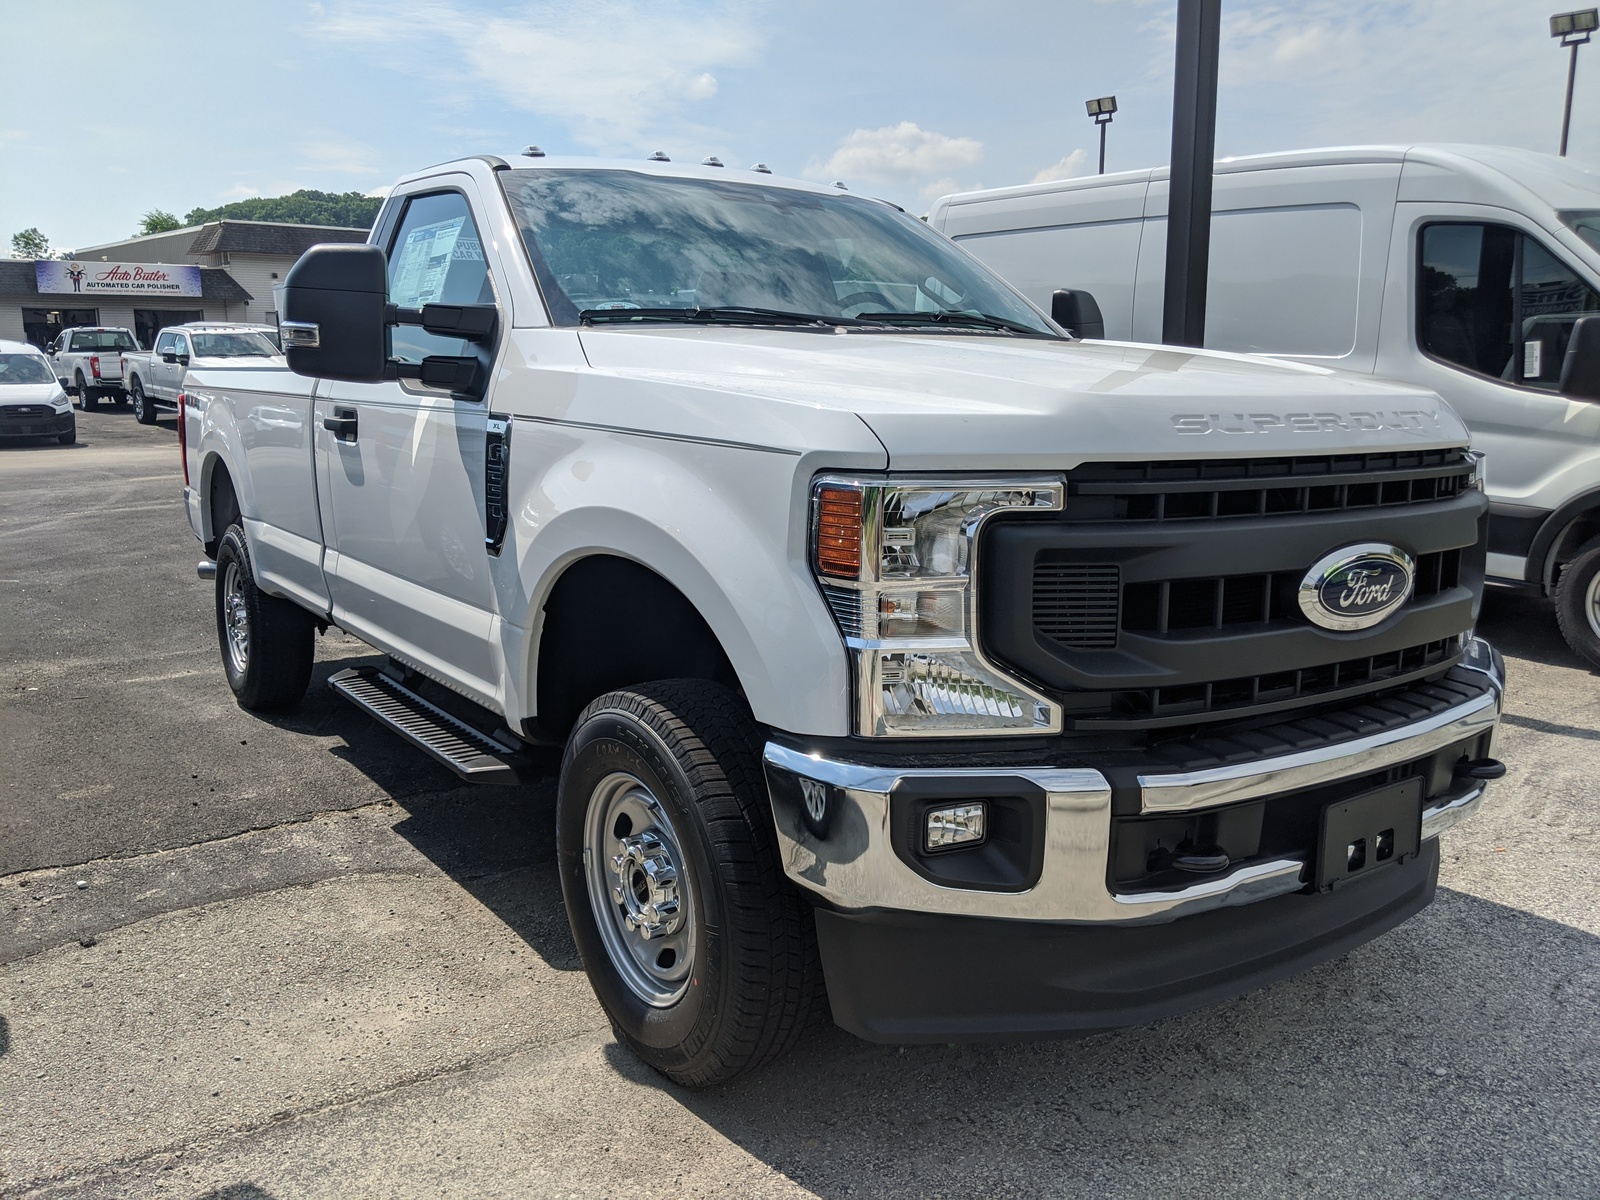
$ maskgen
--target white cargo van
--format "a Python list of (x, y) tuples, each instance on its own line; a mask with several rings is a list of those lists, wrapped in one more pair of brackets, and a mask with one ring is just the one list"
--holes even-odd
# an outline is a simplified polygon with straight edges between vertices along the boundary
[[(1438, 145), (1322, 149), (1219, 161), (1215, 176), (1205, 345), (1209, 348), (1265, 354), (1415, 383), (1442, 394), (1469, 424), (1476, 448), (1486, 452), (1490, 499), (1489, 572), (1496, 581), (1534, 585), (1555, 598), (1563, 632), (1576, 651), (1600, 667), (1600, 401), (1588, 369), (1561, 381), (1575, 323), (1600, 311), (1600, 171), (1547, 155), (1499, 147)], [(936, 202), (928, 220), (1047, 308), (1058, 288), (1088, 292), (1097, 301), (1104, 329), (1079, 331), (1114, 340), (1158, 341), (1161, 333), (1169, 172), (1164, 168), (953, 195)], [(1243, 412), (1209, 414), (1192, 426), (1222, 446), (1257, 437), (1261, 426)]]

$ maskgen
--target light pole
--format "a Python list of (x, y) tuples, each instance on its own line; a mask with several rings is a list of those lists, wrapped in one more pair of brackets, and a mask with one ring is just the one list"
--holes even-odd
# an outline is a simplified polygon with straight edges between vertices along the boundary
[(1105, 174), (1106, 150), (1106, 127), (1110, 124), (1117, 109), (1116, 97), (1114, 95), (1086, 101), (1086, 108), (1099, 130), (1099, 174)]
[(1549, 19), (1551, 37), (1560, 38), (1562, 47), (1571, 46), (1559, 155), (1566, 157), (1575, 78), (1577, 47), (1590, 41), (1590, 36), (1600, 24), (1600, 10), (1593, 8), (1552, 15)]

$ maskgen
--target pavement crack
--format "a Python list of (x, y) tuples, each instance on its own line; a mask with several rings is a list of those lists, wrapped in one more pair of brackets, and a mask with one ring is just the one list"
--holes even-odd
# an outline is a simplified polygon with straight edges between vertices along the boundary
[(550, 1042), (530, 1038), (498, 1048), (493, 1052), (402, 1075), (390, 1081), (302, 1107), (279, 1110), (263, 1118), (235, 1122), (230, 1128), (171, 1142), (85, 1168), (34, 1177), (20, 1184), (19, 1196), (46, 1186), (54, 1187), (101, 1180), (161, 1158), (236, 1141), (312, 1117), (395, 1095), (435, 1081), (460, 1077), (534, 1051), (552, 1051), (607, 1029), (603, 1020)]

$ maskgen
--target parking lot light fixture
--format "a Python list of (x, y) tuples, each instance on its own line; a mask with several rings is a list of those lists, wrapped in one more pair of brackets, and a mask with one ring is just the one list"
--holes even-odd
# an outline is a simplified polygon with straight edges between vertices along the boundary
[(1114, 95), (1086, 101), (1086, 109), (1098, 128), (1100, 136), (1099, 153), (1099, 174), (1105, 174), (1106, 148), (1106, 127), (1110, 124), (1117, 109), (1117, 101)]
[(1571, 48), (1565, 98), (1559, 154), (1564, 157), (1567, 153), (1578, 46), (1588, 42), (1600, 23), (1600, 9), (1591, 8), (1552, 15), (1549, 19), (1550, 35), (1554, 38), (1560, 38), (1562, 46)]

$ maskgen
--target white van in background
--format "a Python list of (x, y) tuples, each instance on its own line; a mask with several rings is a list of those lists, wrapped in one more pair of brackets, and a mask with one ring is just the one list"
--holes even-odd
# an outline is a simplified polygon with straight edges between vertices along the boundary
[[(1322, 149), (1218, 161), (1215, 167), (1205, 347), (1271, 355), (1419, 384), (1442, 394), (1468, 422), (1476, 448), (1486, 452), (1491, 509), (1488, 567), (1495, 581), (1533, 584), (1554, 597), (1566, 640), (1590, 663), (1600, 667), (1600, 391), (1591, 366), (1580, 366), (1562, 388), (1562, 369), (1577, 320), (1600, 311), (1600, 172), (1555, 157), (1501, 147), (1437, 145)], [(1088, 293), (1097, 301), (1104, 328), (1078, 330), (1113, 340), (1161, 340), (1169, 170), (1162, 168), (946, 196), (935, 204), (927, 219), (1048, 310), (1058, 288)], [(1256, 431), (1249, 414), (1220, 413), (1194, 426), (1221, 446)], [(1585, 364), (1600, 351), (1600, 319), (1580, 334)]]

